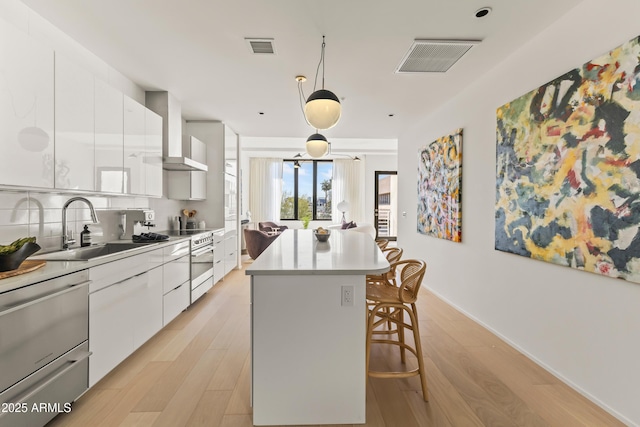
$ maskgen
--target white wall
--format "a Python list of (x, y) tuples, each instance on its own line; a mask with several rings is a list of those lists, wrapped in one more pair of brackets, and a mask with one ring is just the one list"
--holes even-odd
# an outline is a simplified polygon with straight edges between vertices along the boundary
[[(400, 222), (398, 243), (407, 256), (425, 259), (428, 264), (425, 285), (448, 301), (498, 334), (628, 424), (640, 425), (640, 371), (638, 364), (640, 349), (640, 285), (538, 261), (494, 250), (494, 232), (496, 108), (631, 39), (639, 33), (640, 2), (636, 0), (585, 0), (462, 93), (402, 136), (399, 141), (398, 163), (408, 167), (399, 169), (400, 210), (409, 212)], [(464, 127), (462, 207), (462, 243), (454, 243), (418, 234), (416, 230), (416, 166), (419, 147), (459, 127)]]

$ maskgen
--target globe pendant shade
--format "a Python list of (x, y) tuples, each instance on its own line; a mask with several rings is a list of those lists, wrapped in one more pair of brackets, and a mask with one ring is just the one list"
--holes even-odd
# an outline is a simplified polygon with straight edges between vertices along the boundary
[(317, 129), (329, 129), (337, 124), (341, 115), (341, 105), (339, 100), (336, 95), (332, 92), (324, 89), (320, 89), (312, 93), (307, 100), (304, 109), (305, 118), (310, 125)]
[(326, 155), (328, 152), (329, 145), (326, 139), (323, 135), (315, 133), (309, 137), (306, 143), (306, 150), (309, 155), (314, 158), (320, 158)]

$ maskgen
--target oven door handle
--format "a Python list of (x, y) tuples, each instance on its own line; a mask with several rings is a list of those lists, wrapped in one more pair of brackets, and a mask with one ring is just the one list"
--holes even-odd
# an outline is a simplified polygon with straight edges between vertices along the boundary
[(42, 384), (19, 398), (15, 403), (20, 404), (26, 402), (42, 390), (47, 387), (52, 383), (72, 369), (79, 363), (88, 358), (92, 355), (92, 352), (86, 352), (79, 357), (68, 361), (69, 365), (53, 376), (46, 381)]
[(214, 246), (208, 246), (201, 249), (194, 251), (191, 256), (193, 257), (197, 257), (206, 253), (214, 250)]

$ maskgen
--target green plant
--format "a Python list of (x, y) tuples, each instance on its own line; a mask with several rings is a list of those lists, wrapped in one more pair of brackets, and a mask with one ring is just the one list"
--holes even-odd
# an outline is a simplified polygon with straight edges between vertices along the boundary
[(312, 219), (308, 216), (304, 216), (301, 220), (302, 220), (304, 230), (305, 229), (307, 229), (309, 225), (310, 219)]

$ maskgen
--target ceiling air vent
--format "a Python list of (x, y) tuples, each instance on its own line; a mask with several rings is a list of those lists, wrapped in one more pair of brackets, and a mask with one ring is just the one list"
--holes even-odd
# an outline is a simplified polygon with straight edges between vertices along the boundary
[(416, 39), (396, 70), (395, 73), (415, 73), (438, 72), (445, 72), (454, 64), (469, 50), (481, 41), (458, 40), (428, 40)]
[(252, 53), (257, 54), (275, 54), (275, 49), (274, 44), (272, 38), (245, 38), (246, 42), (247, 42)]

